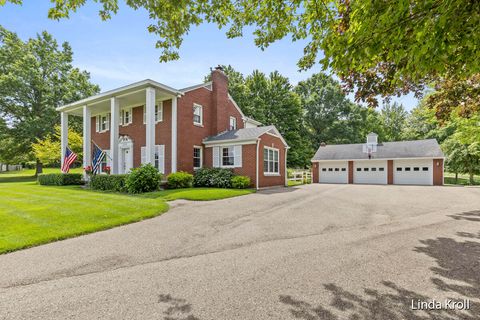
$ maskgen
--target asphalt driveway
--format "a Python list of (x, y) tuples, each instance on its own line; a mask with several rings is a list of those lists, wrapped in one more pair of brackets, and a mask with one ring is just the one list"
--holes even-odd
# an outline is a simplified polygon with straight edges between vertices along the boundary
[[(246, 196), (210, 202), (177, 202), (168, 213), (146, 221), (0, 256), (0, 319), (163, 319), (167, 320), (224, 319), (326, 319), (445, 320), (480, 319), (480, 188), (391, 186), (330, 185), (309, 185), (293, 188), (273, 189)], [(424, 311), (411, 309), (412, 302), (436, 299), (442, 302), (446, 299), (470, 299), (470, 310), (444, 310)]]

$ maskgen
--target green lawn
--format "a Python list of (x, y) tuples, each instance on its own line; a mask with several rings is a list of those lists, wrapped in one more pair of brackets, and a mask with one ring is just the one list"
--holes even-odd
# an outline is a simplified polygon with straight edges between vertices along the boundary
[[(178, 199), (197, 200), (214, 200), (249, 194), (255, 190), (220, 189), (212, 188), (195, 188), (159, 191), (136, 196), (118, 193), (95, 192), (78, 186), (69, 186), (59, 187), (38, 185), (33, 176), (35, 170), (24, 170), (24, 171), (4, 173), (0, 173), (0, 254), (11, 251), (102, 230), (156, 216), (168, 210), (167, 201)], [(45, 173), (59, 172), (59, 169), (46, 169)], [(81, 172), (80, 168), (72, 172)]]
[[(455, 183), (455, 173), (445, 172), (444, 177), (444, 183), (446, 184), (469, 185), (469, 175), (467, 174), (459, 174), (458, 177), (458, 181), (459, 182)], [(480, 185), (480, 176), (476, 175), (475, 177), (474, 175), (474, 185)]]

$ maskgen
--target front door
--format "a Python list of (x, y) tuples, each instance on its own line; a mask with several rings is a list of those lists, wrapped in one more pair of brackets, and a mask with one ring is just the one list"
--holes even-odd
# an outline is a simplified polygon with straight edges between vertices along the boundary
[(129, 172), (133, 167), (133, 141), (127, 136), (122, 136), (119, 140), (119, 151), (118, 158), (119, 170), (118, 170), (120, 174), (125, 174)]
[(132, 169), (131, 156), (131, 152), (130, 148), (124, 148), (126, 149), (121, 149), (121, 153), (120, 172), (126, 174), (127, 173)]

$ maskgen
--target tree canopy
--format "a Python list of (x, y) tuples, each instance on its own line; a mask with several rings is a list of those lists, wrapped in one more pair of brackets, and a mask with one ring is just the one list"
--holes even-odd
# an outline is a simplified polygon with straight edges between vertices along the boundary
[[(178, 50), (190, 29), (203, 23), (212, 23), (225, 30), (228, 38), (242, 37), (245, 27), (253, 27), (255, 45), (262, 49), (285, 37), (291, 37), (292, 41), (306, 40), (304, 51), (297, 64), (300, 69), (307, 69), (319, 62), (325, 70), (331, 70), (343, 80), (346, 90), (356, 90), (356, 101), (366, 101), (371, 105), (377, 105), (377, 94), (385, 97), (413, 92), (420, 95), (425, 85), (435, 80), (453, 76), (463, 79), (480, 72), (479, 48), (480, 38), (480, 2), (465, 0), (442, 1), (438, 0), (416, 1), (369, 1), (303, 0), (289, 1), (251, 0), (236, 1), (228, 0), (194, 0), (182, 1), (160, 0), (155, 1), (137, 0), (127, 0), (126, 4), (134, 9), (144, 8), (149, 14), (152, 24), (148, 26), (148, 31), (158, 36), (156, 47), (162, 50), (160, 61), (166, 61), (179, 58)], [(54, 4), (47, 14), (52, 19), (68, 18), (70, 14), (85, 4), (86, 0), (51, 0)], [(102, 20), (108, 19), (119, 10), (118, 0), (95, 0), (103, 5), (99, 13)], [(7, 2), (21, 4), (23, 0), (1, 0), (0, 4)]]
[(2, 142), (0, 158), (15, 159), (22, 161), (35, 159), (31, 147), (32, 143), (53, 133), (55, 125), (59, 124), (60, 118), (56, 108), (67, 103), (81, 99), (99, 92), (99, 87), (90, 82), (90, 75), (86, 72), (72, 66), (73, 53), (68, 43), (63, 43), (60, 48), (55, 39), (45, 31), (33, 38), (23, 42), (16, 34), (0, 26), (0, 114), (5, 124), (0, 127), (0, 134), (5, 137), (8, 147)]

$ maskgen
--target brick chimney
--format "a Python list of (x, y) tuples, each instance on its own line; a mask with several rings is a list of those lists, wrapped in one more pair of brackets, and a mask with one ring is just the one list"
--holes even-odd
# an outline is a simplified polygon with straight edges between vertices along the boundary
[(217, 134), (224, 131), (228, 130), (229, 124), (229, 120), (227, 112), (228, 98), (228, 78), (224, 72), (222, 66), (217, 66), (212, 70), (211, 77), (212, 82), (213, 106), (212, 112), (213, 126), (213, 134)]

